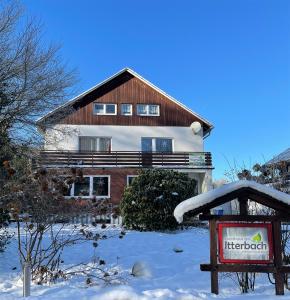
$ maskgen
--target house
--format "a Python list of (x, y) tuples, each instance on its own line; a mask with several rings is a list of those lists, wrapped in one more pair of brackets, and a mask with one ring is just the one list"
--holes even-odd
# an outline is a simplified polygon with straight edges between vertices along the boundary
[(290, 173), (290, 148), (287, 149), (281, 153), (277, 155), (272, 159), (267, 162), (266, 164), (269, 165), (279, 164), (284, 165), (285, 172), (286, 172)]
[(277, 175), (273, 177), (277, 178), (276, 179), (275, 182), (271, 182), (268, 184), (272, 184), (275, 187), (287, 193), (290, 193), (290, 148), (289, 148), (277, 155), (272, 159), (268, 161), (265, 165), (274, 171), (273, 174)]
[(61, 171), (73, 167), (82, 168), (85, 177), (83, 182), (75, 183), (72, 188), (69, 196), (108, 198), (115, 204), (119, 203), (125, 186), (130, 184), (141, 168), (158, 168), (171, 169), (187, 173), (197, 181), (197, 193), (201, 193), (211, 189), (212, 181), (212, 171), (211, 152), (204, 152), (204, 140), (210, 133), (213, 128), (211, 123), (130, 69), (126, 68), (69, 101), (38, 120), (38, 127), (42, 132), (45, 140), (44, 149), (40, 154), (39, 164), (48, 168), (56, 168)]

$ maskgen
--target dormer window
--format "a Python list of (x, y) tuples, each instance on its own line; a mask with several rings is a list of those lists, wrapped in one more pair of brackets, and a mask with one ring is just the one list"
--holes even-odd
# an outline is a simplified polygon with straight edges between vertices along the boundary
[(97, 115), (116, 115), (117, 113), (117, 104), (108, 104), (98, 103), (94, 103), (94, 114)]
[(132, 104), (121, 104), (121, 114), (127, 116), (133, 115), (132, 114)]
[(160, 114), (160, 109), (159, 105), (143, 104), (138, 104), (137, 107), (137, 114), (140, 116), (159, 116)]

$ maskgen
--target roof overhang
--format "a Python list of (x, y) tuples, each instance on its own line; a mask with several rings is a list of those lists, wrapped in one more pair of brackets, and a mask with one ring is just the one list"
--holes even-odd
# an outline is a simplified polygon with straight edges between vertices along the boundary
[(276, 164), (282, 162), (290, 162), (290, 148), (287, 149), (267, 162), (266, 165), (271, 165)]
[(206, 210), (209, 210), (232, 200), (238, 198), (242, 194), (248, 195), (249, 199), (269, 207), (273, 209), (282, 211), (290, 216), (290, 195), (284, 193), (265, 185), (263, 185), (253, 181), (243, 180), (227, 184), (226, 184), (218, 188), (196, 196), (188, 199), (182, 202), (175, 208), (174, 213), (176, 219), (180, 224), (183, 220), (183, 216), (185, 213), (190, 211), (194, 214), (198, 214)]

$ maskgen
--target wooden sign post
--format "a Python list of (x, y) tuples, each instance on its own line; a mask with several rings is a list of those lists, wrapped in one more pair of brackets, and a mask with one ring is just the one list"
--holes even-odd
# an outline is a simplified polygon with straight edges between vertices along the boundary
[[(203, 215), (200, 219), (205, 220), (209, 220), (210, 225), (210, 264), (202, 264), (200, 267), (201, 271), (211, 271), (211, 292), (217, 294), (218, 294), (218, 272), (244, 272), (267, 273), (273, 273), (275, 278), (276, 295), (284, 295), (284, 273), (290, 273), (290, 266), (283, 266), (282, 261), (281, 236), (281, 219), (278, 220), (276, 216), (265, 216), (264, 222), (261, 215), (258, 222), (254, 222), (255, 216), (244, 217), (234, 216), (214, 216), (212, 215), (207, 217)], [(221, 246), (218, 242), (218, 226), (228, 224), (230, 220), (232, 225), (240, 225), (247, 226), (251, 225), (258, 226), (271, 225), (273, 229), (271, 232), (271, 238), (273, 242), (272, 251), (273, 259), (270, 258), (268, 261), (262, 260), (244, 261), (238, 262), (238, 260), (225, 262), (220, 258), (221, 250)], [(253, 219), (251, 223), (249, 223), (249, 219)], [(242, 222), (248, 222), (246, 223), (240, 223)]]
[[(211, 272), (211, 292), (215, 294), (219, 294), (218, 275), (219, 272), (243, 272), (266, 273), (273, 273), (275, 280), (276, 295), (284, 295), (284, 283), (285, 273), (290, 273), (290, 265), (283, 265), (281, 234), (281, 222), (290, 222), (290, 195), (277, 191), (270, 187), (259, 184), (252, 181), (243, 180), (225, 185), (216, 189), (189, 199), (181, 203), (175, 208), (174, 215), (178, 222), (181, 222), (185, 213), (189, 211), (193, 214), (199, 214), (199, 219), (209, 221), (210, 247), (210, 264), (200, 264), (201, 271), (207, 271)], [(234, 200), (239, 203), (239, 214), (235, 215), (228, 215), (212, 214), (215, 208)], [(255, 202), (264, 207), (269, 208), (270, 215), (259, 214), (259, 209), (249, 214), (248, 209), (249, 201)]]

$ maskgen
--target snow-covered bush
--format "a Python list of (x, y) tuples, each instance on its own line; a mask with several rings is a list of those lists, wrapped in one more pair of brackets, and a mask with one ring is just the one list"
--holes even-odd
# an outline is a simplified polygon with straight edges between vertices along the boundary
[(121, 203), (121, 213), (124, 225), (128, 228), (139, 230), (173, 230), (177, 228), (178, 224), (173, 216), (173, 212), (176, 206), (182, 201), (196, 194), (196, 181), (190, 178), (187, 174), (169, 170), (148, 169), (140, 171), (139, 176), (135, 178), (132, 184), (125, 189)]

